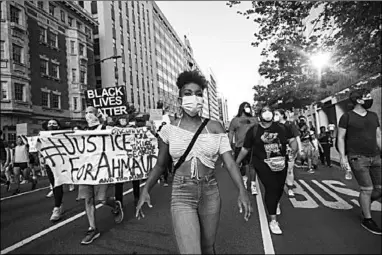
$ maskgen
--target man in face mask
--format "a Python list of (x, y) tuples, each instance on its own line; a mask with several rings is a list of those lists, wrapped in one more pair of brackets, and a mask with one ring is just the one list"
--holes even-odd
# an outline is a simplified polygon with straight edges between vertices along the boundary
[[(254, 116), (253, 118), (251, 106), (248, 102), (243, 102), (239, 107), (237, 116), (232, 119), (229, 129), (229, 137), (232, 149), (234, 147), (235, 157), (236, 159), (239, 154), (244, 142), (245, 136), (248, 130), (254, 125), (258, 123), (258, 122)], [(248, 155), (242, 162), (241, 172), (243, 177), (244, 186), (246, 187), (249, 180), (251, 184), (251, 194), (256, 195), (257, 193), (256, 180), (256, 174), (253, 168), (250, 167), (250, 152)]]
[(381, 145), (381, 132), (379, 120), (377, 114), (369, 110), (373, 104), (373, 100), (369, 91), (365, 89), (358, 89), (350, 93), (350, 100), (354, 106), (353, 110), (342, 115), (339, 122), (338, 129), (337, 142), (341, 166), (344, 170), (351, 169), (360, 187), (360, 195), (359, 199), (364, 219), (361, 224), (365, 229), (374, 234), (381, 235), (381, 229), (372, 218), (371, 213), (371, 203), (381, 198)]

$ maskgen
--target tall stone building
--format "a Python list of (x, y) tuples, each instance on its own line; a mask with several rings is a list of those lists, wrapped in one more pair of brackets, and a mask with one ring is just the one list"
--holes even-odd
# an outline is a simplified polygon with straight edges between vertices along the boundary
[(93, 29), (97, 26), (97, 22), (85, 11), (79, 6), (71, 1), (1, 1), (1, 88), (1, 128), (5, 134), (6, 140), (15, 141), (16, 137), (16, 124), (28, 123), (28, 134), (37, 134), (41, 129), (42, 122), (50, 118), (56, 118), (63, 121), (73, 119), (82, 119), (84, 107), (84, 91), (95, 85), (94, 72), (88, 65), (94, 61), (93, 44)]

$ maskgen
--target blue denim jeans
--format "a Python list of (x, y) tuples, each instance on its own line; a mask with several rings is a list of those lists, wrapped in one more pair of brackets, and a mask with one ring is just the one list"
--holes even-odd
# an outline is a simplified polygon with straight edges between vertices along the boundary
[(221, 200), (217, 182), (214, 175), (204, 177), (200, 180), (192, 179), (190, 177), (174, 175), (171, 202), (171, 210), (173, 227), (175, 236), (180, 254), (215, 254), (215, 242), (218, 224), (220, 218)]

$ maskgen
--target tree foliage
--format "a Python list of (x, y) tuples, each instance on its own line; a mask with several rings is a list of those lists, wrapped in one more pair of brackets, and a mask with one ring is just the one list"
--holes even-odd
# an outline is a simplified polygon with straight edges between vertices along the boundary
[[(381, 36), (381, 2), (369, 2), (364, 1), (354, 2), (331, 1), (325, 2), (301, 1), (253, 1), (250, 9), (238, 13), (255, 22), (258, 26), (252, 45), (256, 47), (264, 47), (261, 54), (264, 59), (259, 68), (259, 74), (271, 82), (267, 87), (259, 85), (254, 86), (255, 94), (254, 101), (264, 101), (272, 103), (281, 99), (285, 102), (294, 98), (303, 103), (309, 103), (328, 95), (331, 86), (348, 73), (356, 73), (359, 77), (381, 69), (381, 54), (380, 50)], [(332, 64), (321, 71), (321, 75), (317, 75), (310, 62), (310, 54), (320, 51), (330, 52)], [(227, 3), (230, 7), (240, 5), (240, 1), (231, 1)], [(306, 31), (309, 26), (312, 32), (308, 35)]]

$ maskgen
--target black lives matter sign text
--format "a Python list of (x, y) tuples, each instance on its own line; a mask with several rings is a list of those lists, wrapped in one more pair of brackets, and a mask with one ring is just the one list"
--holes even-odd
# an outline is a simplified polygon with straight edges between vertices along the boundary
[(104, 115), (111, 116), (127, 115), (127, 107), (126, 94), (126, 90), (124, 86), (118, 86), (116, 87), (111, 87), (89, 90), (87, 90), (86, 93), (87, 104), (95, 107), (101, 110)]
[(51, 132), (40, 132), (39, 141), (39, 150), (47, 165), (51, 168), (55, 179), (55, 186), (59, 186), (63, 184), (81, 184), (96, 185), (100, 184), (124, 182), (142, 179), (146, 179), (150, 170), (155, 166), (157, 158), (158, 152), (157, 140), (151, 132), (144, 127), (142, 128), (115, 128), (107, 130), (87, 131), (76, 131), (73, 133), (52, 134)]

